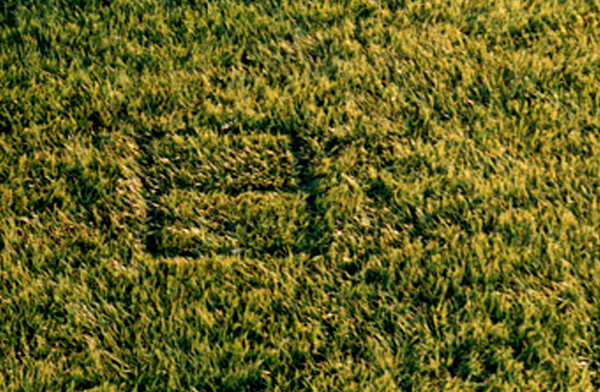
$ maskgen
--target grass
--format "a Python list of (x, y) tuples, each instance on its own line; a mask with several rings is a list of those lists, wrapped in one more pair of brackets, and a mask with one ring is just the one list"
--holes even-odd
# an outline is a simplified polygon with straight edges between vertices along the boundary
[(0, 388), (4, 391), (395, 391), (592, 391), (600, 389), (600, 41), (600, 3), (594, 0), (313, 1), (309, 2), (157, 0), (115, 1), (22, 0), (0, 2)]

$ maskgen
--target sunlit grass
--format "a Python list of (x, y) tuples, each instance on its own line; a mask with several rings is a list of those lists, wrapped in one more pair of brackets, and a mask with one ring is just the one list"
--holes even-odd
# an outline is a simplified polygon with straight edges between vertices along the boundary
[(0, 390), (7, 391), (169, 391), (330, 391), (592, 391), (600, 388), (600, 112), (600, 10), (595, 1), (383, 1), (362, 0), (305, 2), (157, 0), (121, 1), (24, 0), (0, 3)]

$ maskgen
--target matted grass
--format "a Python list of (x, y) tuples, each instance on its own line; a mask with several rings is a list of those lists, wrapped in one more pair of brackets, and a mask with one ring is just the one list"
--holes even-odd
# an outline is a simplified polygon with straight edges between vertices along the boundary
[(600, 389), (600, 41), (600, 4), (594, 0), (410, 1), (358, 0), (309, 2), (156, 0), (116, 1), (25, 0), (0, 2), (0, 389), (4, 391), (338, 391), (592, 391)]

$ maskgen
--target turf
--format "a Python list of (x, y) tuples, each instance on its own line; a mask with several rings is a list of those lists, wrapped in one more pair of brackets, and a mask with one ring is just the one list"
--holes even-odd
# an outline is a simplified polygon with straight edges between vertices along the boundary
[(600, 389), (600, 2), (594, 0), (270, 1), (126, 0), (7, 0), (0, 3), (0, 390), (10, 391), (592, 391)]

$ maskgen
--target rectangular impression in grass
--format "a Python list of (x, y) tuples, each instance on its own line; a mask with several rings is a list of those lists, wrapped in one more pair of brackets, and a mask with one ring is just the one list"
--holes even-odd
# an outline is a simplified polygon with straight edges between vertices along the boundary
[(255, 255), (267, 254), (282, 255), (300, 250), (302, 245), (308, 220), (305, 208), (304, 195), (298, 194), (267, 192), (246, 192), (233, 197), (220, 192), (208, 194), (189, 190), (174, 190), (160, 199), (161, 213), (164, 225), (161, 231), (161, 253), (172, 256), (179, 255), (199, 256), (205, 254), (224, 254), (239, 253)]
[(289, 145), (290, 141), (287, 136), (268, 134), (224, 135), (208, 130), (204, 130), (195, 135), (171, 135), (153, 142), (153, 150), (156, 155), (156, 163), (152, 169), (154, 175), (166, 182), (164, 189), (175, 188), (205, 190), (218, 190), (228, 194), (237, 194), (248, 191), (262, 191), (289, 190), (297, 187), (294, 169), (294, 158)]
[[(149, 210), (150, 234), (147, 239), (147, 249), (153, 253), (162, 254), (168, 249), (175, 254), (187, 254), (186, 246), (173, 245), (172, 240), (162, 238), (163, 233), (170, 232), (168, 219), (171, 215), (161, 210), (169, 210), (168, 206), (163, 206), (163, 199), (170, 199), (170, 194), (180, 194), (179, 191), (189, 190), (190, 194), (207, 193), (220, 193), (232, 199), (246, 192), (293, 192), (297, 190), (297, 179), (295, 175), (294, 158), (289, 145), (291, 140), (285, 135), (261, 134), (222, 134), (206, 129), (199, 129), (188, 135), (171, 134), (149, 142), (146, 149), (147, 158), (145, 177), (148, 181)], [(201, 252), (224, 250), (222, 246), (200, 246)], [(179, 234), (185, 236), (184, 231)]]

